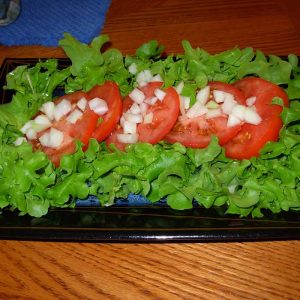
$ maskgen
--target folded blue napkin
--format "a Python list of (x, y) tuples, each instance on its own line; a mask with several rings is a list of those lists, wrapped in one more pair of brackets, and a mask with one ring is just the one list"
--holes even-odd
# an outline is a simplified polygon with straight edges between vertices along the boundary
[(16, 45), (32, 45), (57, 46), (59, 41), (63, 36), (63, 32), (68, 32), (82, 42), (88, 43), (96, 36), (100, 34), (105, 21), (105, 17), (110, 4), (112, 0), (21, 0), (21, 12), (16, 21), (6, 26), (0, 26), (0, 44), (9, 46)]

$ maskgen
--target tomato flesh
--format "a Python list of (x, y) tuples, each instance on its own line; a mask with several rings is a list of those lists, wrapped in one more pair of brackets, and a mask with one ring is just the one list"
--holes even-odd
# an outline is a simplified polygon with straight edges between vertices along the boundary
[[(241, 130), (242, 124), (231, 127), (227, 127), (228, 116), (224, 114), (223, 115), (209, 119), (204, 116), (201, 116), (189, 119), (186, 117), (181, 117), (172, 130), (165, 138), (165, 140), (171, 143), (179, 142), (187, 147), (198, 148), (206, 148), (210, 142), (213, 135), (217, 136), (219, 140), (219, 144), (222, 145), (226, 143), (234, 137)], [(210, 91), (217, 90), (232, 94), (238, 103), (244, 105), (246, 100), (243, 94), (239, 90), (232, 86), (232, 85), (220, 82), (209, 82)]]
[(278, 139), (280, 130), (282, 126), (282, 122), (280, 115), (282, 108), (280, 105), (272, 104), (272, 99), (275, 97), (279, 97), (282, 99), (285, 106), (289, 106), (289, 100), (287, 95), (279, 86), (260, 78), (245, 78), (235, 83), (234, 86), (238, 89), (248, 98), (253, 96), (256, 97), (255, 105), (257, 113), (259, 114), (262, 119), (261, 123), (257, 125), (244, 124), (241, 130), (234, 138), (224, 145), (226, 156), (235, 159), (248, 159), (252, 157), (258, 157), (260, 151), (268, 141), (277, 141)]

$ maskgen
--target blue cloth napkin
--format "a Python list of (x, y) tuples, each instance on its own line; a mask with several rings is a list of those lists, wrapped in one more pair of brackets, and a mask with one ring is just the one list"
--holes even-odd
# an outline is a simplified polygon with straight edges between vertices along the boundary
[(82, 42), (89, 43), (96, 36), (100, 34), (105, 21), (105, 16), (111, 2), (111, 0), (21, 0), (21, 12), (17, 20), (9, 25), (0, 27), (0, 44), (11, 46), (14, 45), (32, 45), (57, 46), (59, 41), (63, 36), (63, 32), (68, 32)]

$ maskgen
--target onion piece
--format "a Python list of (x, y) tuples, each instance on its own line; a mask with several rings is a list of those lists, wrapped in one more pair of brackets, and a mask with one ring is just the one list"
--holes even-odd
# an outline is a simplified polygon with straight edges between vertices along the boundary
[(186, 116), (189, 118), (193, 118), (206, 114), (208, 110), (201, 102), (197, 102), (186, 112)]
[(63, 99), (62, 101), (55, 106), (54, 113), (54, 119), (57, 121), (59, 121), (63, 116), (68, 114), (71, 111), (72, 107), (70, 101)]
[(37, 133), (34, 129), (30, 128), (26, 131), (26, 136), (29, 140), (36, 139), (37, 137)]
[(235, 105), (232, 109), (231, 115), (233, 115), (237, 118), (243, 121), (245, 118), (246, 106), (238, 104), (239, 105)]
[(62, 144), (64, 137), (64, 133), (54, 128), (51, 128), (51, 129), (43, 134), (39, 139), (40, 143), (45, 147), (53, 148), (56, 149)]
[(82, 97), (77, 103), (78, 108), (82, 111), (84, 111), (86, 109), (87, 103), (88, 102), (86, 98), (84, 97)]
[(147, 113), (144, 117), (143, 123), (146, 124), (151, 124), (153, 120), (153, 115), (154, 117), (153, 112), (148, 112), (150, 113)]
[(228, 115), (230, 114), (234, 106), (237, 105), (237, 101), (235, 101), (233, 95), (232, 95), (228, 93), (226, 93), (224, 102), (223, 103), (221, 106), (223, 112)]
[(16, 146), (18, 146), (27, 141), (25, 137), (19, 137), (12, 143)]
[(105, 100), (104, 100), (100, 98), (96, 97), (97, 98), (94, 98), (88, 102), (90, 109), (94, 111), (96, 114), (100, 115), (104, 115), (108, 110), (108, 106)]
[(141, 109), (139, 104), (135, 103), (133, 103), (129, 110), (130, 113), (135, 114), (139, 114), (141, 113)]
[(80, 119), (83, 114), (82, 111), (78, 110), (80, 109), (76, 109), (67, 117), (67, 121), (73, 124), (74, 124)]
[(137, 88), (135, 88), (129, 95), (130, 98), (135, 102), (139, 104), (143, 102), (145, 100), (145, 96), (143, 92)]
[(241, 123), (242, 121), (238, 118), (235, 116), (231, 114), (228, 117), (227, 123), (227, 127), (233, 127)]
[(253, 106), (256, 101), (256, 96), (253, 96), (248, 98), (247, 97), (246, 102), (247, 106)]
[(227, 94), (223, 91), (219, 90), (213, 90), (213, 95), (215, 102), (219, 103), (223, 103), (225, 99), (226, 95)]
[(45, 102), (42, 106), (40, 110), (42, 112), (47, 116), (50, 121), (52, 121), (54, 118), (54, 112), (55, 106), (54, 102), (50, 101), (49, 102)]
[(148, 98), (143, 102), (150, 105), (151, 105), (151, 106), (155, 104), (158, 100), (158, 98), (154, 96), (150, 98)]
[(164, 91), (158, 88), (154, 90), (154, 95), (161, 101), (163, 101), (164, 97), (165, 99), (166, 93)]
[(255, 107), (253, 110), (253, 107), (248, 107), (245, 109), (244, 118), (245, 122), (250, 124), (257, 125), (261, 123), (262, 119), (258, 113), (256, 112)]
[(182, 93), (184, 87), (184, 83), (185, 82), (181, 81), (179, 83), (175, 88), (175, 89), (179, 95)]
[(214, 109), (219, 108), (219, 104), (212, 100), (208, 102), (207, 102), (205, 106), (209, 109)]
[(133, 75), (137, 73), (137, 67), (136, 63), (132, 63), (128, 68), (128, 70), (132, 75), (133, 73)]
[(142, 115), (145, 115), (148, 109), (148, 104), (144, 102), (139, 105), (141, 112)]
[(203, 105), (205, 105), (209, 98), (210, 94), (210, 87), (208, 86), (205, 87), (199, 90), (196, 96), (197, 103), (198, 102), (199, 102)]
[(152, 78), (152, 74), (150, 70), (145, 70), (141, 71), (141, 72), (137, 74), (136, 80), (140, 87), (141, 86), (142, 86), (146, 84), (151, 81)]
[(208, 110), (205, 116), (208, 120), (209, 119), (221, 116), (222, 114), (222, 112), (220, 108), (215, 108), (211, 109), (208, 109)]
[(143, 121), (143, 116), (140, 114), (133, 114), (129, 112), (124, 113), (123, 115), (125, 118), (125, 120), (133, 123), (142, 123)]
[(137, 129), (137, 125), (136, 123), (125, 120), (124, 122), (123, 131), (124, 129), (124, 134), (136, 134)]
[(161, 76), (159, 75), (161, 74), (156, 74), (158, 75), (153, 76), (150, 81), (151, 82), (163, 82), (163, 80)]
[(136, 134), (117, 134), (117, 138), (119, 142), (127, 144), (133, 144), (137, 142), (138, 140), (138, 135)]
[(51, 123), (46, 115), (38, 115), (33, 121), (31, 124), (31, 128), (35, 130), (36, 132), (40, 132), (50, 127), (51, 127), (52, 123)]

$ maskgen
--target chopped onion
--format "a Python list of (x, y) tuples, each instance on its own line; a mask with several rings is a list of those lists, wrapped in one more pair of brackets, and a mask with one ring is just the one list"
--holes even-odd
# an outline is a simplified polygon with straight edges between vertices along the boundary
[(128, 71), (132, 74), (136, 74), (137, 72), (137, 65), (134, 63), (133, 63), (129, 66)]
[(235, 116), (231, 114), (231, 115), (228, 116), (227, 125), (227, 127), (233, 127), (241, 123), (241, 120)]
[(26, 142), (26, 138), (24, 137), (19, 137), (14, 141), (14, 145), (17, 146), (21, 145), (23, 142)]
[(175, 89), (179, 95), (182, 93), (184, 87), (184, 83), (185, 82), (181, 81), (179, 83), (175, 88)]
[(153, 119), (153, 112), (148, 112), (150, 113), (147, 113), (144, 117), (143, 123), (145, 124), (149, 124), (152, 123)]
[(158, 75), (153, 76), (150, 81), (151, 82), (163, 82), (163, 80), (161, 76), (159, 75), (161, 74), (156, 74)]
[(129, 113), (135, 114), (139, 114), (141, 113), (141, 109), (139, 105), (137, 103), (133, 103), (132, 106), (131, 106), (129, 111), (131, 112)]
[(54, 102), (50, 101), (49, 102), (45, 102), (42, 106), (40, 110), (41, 111), (47, 115), (45, 116), (49, 117), (47, 118), (52, 121), (54, 118), (54, 112), (55, 106)]
[(208, 110), (201, 102), (197, 102), (187, 111), (186, 116), (189, 118), (193, 118), (206, 114)]
[(145, 100), (145, 96), (143, 92), (137, 88), (135, 88), (129, 95), (130, 98), (135, 102), (139, 104), (143, 102)]
[(127, 144), (132, 144), (137, 142), (138, 140), (138, 135), (136, 134), (117, 134), (117, 138), (119, 142)]
[(123, 129), (124, 127), (124, 123), (126, 120), (124, 116), (121, 116), (120, 120), (120, 124)]
[(152, 78), (152, 74), (150, 70), (144, 70), (137, 74), (136, 80), (138, 83), (140, 87), (142, 83), (143, 85), (148, 82), (150, 82)]
[(67, 121), (73, 124), (74, 124), (80, 119), (83, 114), (80, 110), (76, 109), (67, 117)]
[(36, 132), (40, 132), (50, 127), (51, 127), (52, 123), (51, 123), (46, 115), (38, 115), (33, 121), (31, 124), (31, 128), (35, 130)]
[(220, 103), (224, 102), (226, 95), (226, 93), (220, 90), (213, 90), (213, 95), (215, 102)]
[(205, 116), (208, 120), (209, 119), (221, 116), (222, 114), (222, 112), (220, 108), (215, 108), (211, 109), (208, 109), (208, 110)]
[(136, 134), (137, 129), (137, 125), (136, 123), (125, 120), (124, 123), (123, 129), (125, 134)]
[(82, 97), (77, 103), (78, 108), (82, 111), (84, 111), (86, 109), (87, 103), (88, 102), (85, 97)]
[(256, 96), (252, 96), (252, 97), (246, 99), (246, 102), (247, 106), (253, 106), (256, 101)]
[(151, 106), (155, 104), (158, 100), (158, 98), (154, 96), (150, 98), (148, 98), (143, 102), (150, 105), (151, 105)]
[(142, 123), (143, 121), (143, 116), (140, 114), (133, 114), (129, 112), (127, 112), (123, 114), (127, 122), (128, 121), (134, 123)]
[(236, 116), (234, 117), (241, 119), (239, 120), (244, 120), (244, 118), (246, 110), (246, 106), (242, 105), (238, 105), (240, 104), (236, 105), (232, 108), (231, 116), (232, 115)]
[(233, 95), (232, 95), (228, 93), (226, 93), (224, 101), (222, 105), (221, 106), (222, 110), (224, 113), (229, 115), (231, 112), (234, 106), (238, 104), (237, 103), (234, 99)]
[(144, 102), (139, 105), (142, 115), (143, 115), (147, 112), (148, 108), (148, 104)]
[(189, 109), (191, 98), (187, 96), (180, 96), (180, 100), (181, 100), (183, 104), (183, 108), (185, 109)]
[(88, 102), (89, 104), (90, 109), (94, 111), (96, 114), (100, 115), (104, 115), (108, 110), (108, 106), (105, 100), (104, 100), (100, 98), (96, 97)]
[(260, 124), (262, 120), (258, 113), (257, 114), (256, 110), (250, 107), (248, 107), (245, 109), (244, 118), (245, 122), (248, 123), (255, 125), (256, 125)]
[(205, 87), (199, 90), (196, 96), (196, 100), (203, 105), (205, 105), (209, 98), (210, 94), (210, 87), (208, 86)]
[(43, 134), (39, 139), (39, 140), (43, 146), (56, 149), (57, 148), (62, 144), (64, 137), (63, 132), (60, 131), (54, 128), (51, 128), (51, 129)]
[(164, 97), (165, 99), (166, 93), (164, 91), (158, 88), (154, 90), (154, 95), (161, 101), (163, 101)]
[(205, 106), (209, 109), (214, 109), (219, 108), (218, 102), (217, 104), (216, 102), (211, 100), (211, 101), (208, 102)]
[(68, 114), (71, 111), (72, 107), (70, 101), (63, 99), (60, 103), (55, 106), (54, 113), (54, 119), (57, 121), (59, 121), (63, 116)]
[(20, 130), (24, 135), (27, 131), (27, 130), (31, 128), (33, 121), (31, 120), (27, 122), (26, 122)]
[(30, 140), (35, 139), (37, 138), (37, 134), (36, 131), (31, 128), (29, 128), (26, 132), (26, 137)]

